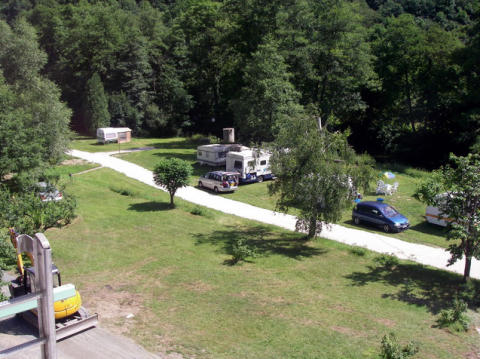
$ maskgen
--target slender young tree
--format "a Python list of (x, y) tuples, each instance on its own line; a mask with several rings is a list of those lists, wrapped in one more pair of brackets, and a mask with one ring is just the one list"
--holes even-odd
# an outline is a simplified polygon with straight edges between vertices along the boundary
[(160, 186), (166, 188), (170, 195), (170, 204), (171, 208), (175, 208), (174, 201), (175, 192), (180, 188), (188, 186), (191, 174), (193, 170), (190, 164), (186, 161), (176, 158), (171, 158), (169, 159), (163, 159), (159, 162), (157, 164), (154, 169), (154, 182)]
[(433, 172), (432, 176), (421, 183), (414, 192), (414, 197), (421, 201), (439, 208), (440, 217), (447, 217), (454, 221), (448, 229), (446, 241), (456, 241), (456, 243), (450, 244), (448, 250), (452, 256), (448, 262), (449, 266), (465, 257), (465, 264), (463, 280), (467, 282), (470, 278), (470, 273), (472, 258), (480, 259), (480, 154), (470, 154), (465, 157), (457, 157), (451, 153), (450, 158), (452, 165), (448, 164)]

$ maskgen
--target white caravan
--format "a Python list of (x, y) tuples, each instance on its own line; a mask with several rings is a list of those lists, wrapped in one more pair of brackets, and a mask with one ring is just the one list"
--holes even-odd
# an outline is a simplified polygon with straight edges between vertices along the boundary
[(201, 164), (206, 164), (214, 166), (221, 166), (226, 164), (226, 154), (231, 151), (240, 151), (248, 148), (244, 146), (236, 144), (209, 144), (207, 145), (202, 145), (197, 147), (197, 161)]
[(270, 153), (265, 151), (252, 149), (245, 149), (238, 152), (232, 151), (227, 153), (226, 158), (226, 172), (235, 172), (239, 173), (241, 183), (258, 182), (263, 182), (264, 180), (273, 178), (273, 174), (271, 173), (269, 161), (270, 159)]
[(118, 142), (122, 143), (131, 141), (131, 129), (125, 127), (123, 128), (112, 128), (110, 127), (106, 128), (97, 128), (97, 142), (104, 144), (112, 142)]
[(432, 206), (428, 206), (427, 205), (425, 219), (430, 223), (438, 225), (445, 227), (450, 223), (454, 222), (453, 221), (452, 219), (448, 218), (448, 215), (444, 214), (441, 218), (440, 213), (438, 207)]

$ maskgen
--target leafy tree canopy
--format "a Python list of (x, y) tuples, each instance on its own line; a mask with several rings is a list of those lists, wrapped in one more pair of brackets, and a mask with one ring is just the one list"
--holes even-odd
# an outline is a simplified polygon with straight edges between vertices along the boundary
[(170, 204), (173, 209), (174, 205), (174, 195), (178, 189), (189, 185), (189, 182), (193, 169), (188, 162), (177, 158), (172, 158), (168, 159), (163, 159), (157, 163), (154, 169), (154, 182), (158, 185), (165, 188), (170, 193)]
[(269, 185), (269, 192), (278, 196), (277, 209), (286, 213), (291, 205), (300, 209), (297, 224), (297, 230), (307, 232), (309, 238), (313, 238), (322, 231), (323, 227), (338, 221), (345, 209), (352, 205), (352, 201), (357, 198), (358, 191), (368, 189), (371, 182), (374, 178), (373, 161), (367, 156), (358, 156), (347, 143), (348, 134), (330, 130), (324, 126), (320, 126), (320, 120), (312, 116), (289, 120), (281, 130), (276, 140), (271, 146), (273, 153), (271, 161), (272, 172), (277, 176), (277, 180)]
[(422, 182), (415, 191), (414, 197), (423, 202), (438, 207), (441, 217), (449, 218), (454, 221), (449, 228), (446, 238), (447, 241), (456, 241), (456, 243), (450, 244), (448, 249), (452, 255), (447, 265), (451, 265), (465, 256), (464, 280), (469, 280), (472, 257), (480, 260), (480, 154), (470, 154), (465, 157), (457, 157), (451, 153), (450, 159), (453, 164), (448, 164), (435, 171), (430, 178)]

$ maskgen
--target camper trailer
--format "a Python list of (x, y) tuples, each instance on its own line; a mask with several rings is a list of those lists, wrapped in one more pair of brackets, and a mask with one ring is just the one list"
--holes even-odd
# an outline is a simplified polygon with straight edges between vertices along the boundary
[(270, 153), (261, 150), (248, 149), (237, 152), (233, 151), (227, 153), (226, 158), (226, 172), (238, 172), (239, 174), (241, 183), (258, 182), (262, 182), (267, 179), (271, 179), (273, 176), (270, 170), (269, 160), (270, 158)]
[(427, 205), (425, 219), (430, 223), (438, 225), (445, 227), (449, 224), (453, 222), (453, 220), (449, 218), (448, 219), (448, 215), (444, 214), (442, 218), (440, 215), (440, 212), (438, 208), (439, 207), (432, 206), (428, 206)]
[(231, 151), (239, 151), (244, 150), (249, 148), (238, 144), (209, 144), (207, 145), (202, 145), (197, 147), (197, 161), (201, 164), (206, 164), (214, 166), (222, 166), (226, 164), (226, 154)]
[(230, 149), (230, 145), (214, 144), (210, 144), (206, 145), (202, 145), (197, 147), (197, 161), (201, 164), (206, 164), (214, 166), (220, 166), (225, 164), (226, 160), (226, 154)]
[(125, 127), (123, 128), (97, 128), (97, 142), (104, 144), (108, 143), (115, 142), (123, 143), (131, 141), (131, 129)]

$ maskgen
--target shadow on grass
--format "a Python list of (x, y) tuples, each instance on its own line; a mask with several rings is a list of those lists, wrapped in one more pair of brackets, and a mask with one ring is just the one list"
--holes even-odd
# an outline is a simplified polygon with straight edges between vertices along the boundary
[(183, 150), (188, 149), (196, 149), (199, 145), (199, 144), (192, 142), (184, 140), (182, 141), (177, 141), (165, 143), (166, 142), (154, 142), (147, 144), (144, 145), (154, 147), (160, 149), (170, 150), (179, 149)]
[(128, 210), (131, 210), (139, 212), (146, 212), (161, 211), (170, 210), (171, 208), (169, 203), (163, 202), (165, 203), (152, 201), (151, 202), (147, 202), (132, 204), (129, 206)]
[(390, 269), (382, 267), (367, 266), (368, 272), (355, 272), (344, 277), (352, 281), (352, 286), (366, 286), (370, 283), (381, 283), (387, 285), (392, 289), (391, 293), (384, 293), (382, 297), (407, 303), (419, 307), (425, 307), (434, 315), (438, 314), (440, 311), (451, 308), (455, 296), (460, 290), (461, 280), (461, 276), (453, 273), (438, 270), (425, 267), (423, 265), (414, 263), (408, 263), (404, 264), (400, 264)]
[(425, 222), (420, 223), (413, 226), (411, 226), (409, 230), (431, 235), (433, 235), (441, 237), (446, 235), (446, 228), (433, 224), (429, 223), (425, 221)]
[(315, 248), (311, 246), (297, 233), (288, 233), (276, 234), (266, 227), (259, 226), (252, 228), (242, 228), (235, 226), (227, 226), (226, 229), (214, 231), (208, 234), (200, 234), (196, 236), (198, 245), (209, 243), (218, 246), (220, 252), (233, 255), (233, 245), (240, 239), (246, 239), (246, 244), (256, 248), (259, 256), (282, 255), (293, 259), (300, 260), (303, 258), (308, 258), (326, 253), (326, 249)]

